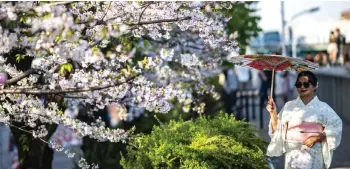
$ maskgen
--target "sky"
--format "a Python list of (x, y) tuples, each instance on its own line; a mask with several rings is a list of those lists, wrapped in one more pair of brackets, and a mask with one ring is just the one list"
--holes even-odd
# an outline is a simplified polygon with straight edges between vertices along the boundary
[[(350, 21), (340, 21), (341, 13), (345, 11), (350, 10), (350, 1), (315, 1), (288, 0), (284, 2), (285, 14), (285, 19), (287, 23), (294, 15), (300, 12), (311, 8), (318, 7), (321, 9), (317, 12), (305, 14), (292, 21), (294, 22), (289, 22), (289, 26), (293, 27), (293, 33), (295, 37), (305, 37), (305, 41), (309, 43), (328, 43), (329, 33), (336, 28), (340, 28), (343, 35), (347, 37), (348, 42), (350, 38)], [(277, 0), (262, 0), (257, 5), (258, 10), (259, 8), (258, 15), (262, 16), (259, 24), (264, 31), (282, 31), (281, 10), (281, 2)], [(286, 31), (286, 37), (289, 33)]]
[[(284, 2), (285, 12), (285, 19), (286, 21), (290, 20), (293, 15), (301, 11), (315, 7), (320, 7), (320, 10), (314, 13), (303, 15), (294, 21), (301, 22), (305, 21), (306, 24), (308, 20), (333, 20), (341, 18), (341, 12), (346, 10), (350, 10), (350, 1), (319, 1), (293, 0), (289, 0)], [(281, 30), (281, 2), (276, 0), (265, 0), (259, 2), (257, 6), (260, 11), (258, 12), (261, 17), (260, 25), (264, 31), (277, 30)]]

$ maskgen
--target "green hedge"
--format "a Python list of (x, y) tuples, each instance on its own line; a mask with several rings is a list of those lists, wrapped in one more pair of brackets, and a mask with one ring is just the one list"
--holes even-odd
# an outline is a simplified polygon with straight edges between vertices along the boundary
[(263, 138), (257, 136), (257, 131), (250, 127), (249, 123), (241, 121), (236, 121), (233, 116), (221, 113), (213, 118), (203, 116), (199, 118), (194, 122), (190, 121), (171, 121), (167, 124), (154, 127), (151, 134), (139, 134), (132, 137), (127, 148), (127, 155), (122, 158), (121, 165), (126, 169), (178, 168), (189, 169), (213, 169), (226, 168), (253, 169), (259, 169), (268, 168), (264, 154), (267, 144)]

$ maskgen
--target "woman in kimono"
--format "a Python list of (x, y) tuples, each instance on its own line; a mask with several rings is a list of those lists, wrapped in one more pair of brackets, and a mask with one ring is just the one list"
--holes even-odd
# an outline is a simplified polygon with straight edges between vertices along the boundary
[(285, 169), (325, 169), (330, 167), (333, 153), (334, 150), (339, 146), (342, 132), (342, 122), (340, 118), (328, 104), (319, 100), (314, 94), (318, 84), (316, 76), (311, 71), (304, 71), (299, 73), (295, 85), (299, 94), (297, 99), (287, 102), (283, 107), (279, 114), (277, 116), (276, 106), (272, 98), (269, 98), (269, 102), (266, 107), (270, 115), (269, 133), (271, 140), (267, 150), (267, 157), (280, 156), (285, 153)]

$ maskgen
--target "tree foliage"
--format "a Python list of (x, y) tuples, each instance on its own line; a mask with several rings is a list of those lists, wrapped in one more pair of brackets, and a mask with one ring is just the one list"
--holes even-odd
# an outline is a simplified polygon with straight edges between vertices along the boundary
[(240, 52), (241, 54), (245, 54), (245, 50), (247, 46), (248, 46), (251, 39), (252, 38), (258, 36), (258, 33), (263, 30), (258, 25), (260, 18), (261, 17), (256, 14), (257, 10), (256, 5), (258, 2), (251, 1), (251, 2), (246, 1), (244, 2), (240, 2), (238, 1), (233, 4), (231, 9), (226, 9), (224, 12), (231, 15), (233, 17), (228, 21), (227, 25), (227, 29), (229, 34), (233, 34), (234, 38), (234, 39), (239, 45), (241, 49)]

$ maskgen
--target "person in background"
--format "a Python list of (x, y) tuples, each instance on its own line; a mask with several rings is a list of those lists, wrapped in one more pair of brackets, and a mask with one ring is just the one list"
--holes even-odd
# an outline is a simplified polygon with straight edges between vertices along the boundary
[(239, 66), (235, 66), (235, 69), (237, 73), (238, 81), (239, 82), (238, 85), (238, 89), (240, 90), (244, 90), (250, 88), (251, 73), (250, 68), (246, 67)]
[(344, 57), (344, 67), (350, 70), (350, 58), (349, 53), (346, 53)]
[(336, 64), (337, 56), (338, 49), (337, 46), (336, 41), (336, 37), (333, 31), (330, 32), (329, 40), (329, 44), (327, 48), (327, 53), (328, 51), (330, 61), (330, 65), (332, 66)]
[(127, 120), (127, 116), (128, 116), (126, 109), (122, 106), (118, 104), (112, 104), (107, 107), (107, 118), (109, 121), (109, 126), (113, 128), (116, 128), (123, 120)]
[(321, 54), (319, 53), (315, 55), (314, 58), (314, 63), (321, 65), (322, 59)]
[(222, 93), (225, 106), (226, 112), (230, 114), (234, 111), (236, 103), (237, 98), (238, 80), (235, 70), (235, 68), (230, 68), (232, 69), (227, 69), (223, 71), (224, 72), (219, 75), (219, 82), (223, 88), (223, 93)]
[(15, 143), (15, 140), (12, 134), (13, 133), (10, 133), (9, 138), (9, 149), (8, 149), (11, 155), (11, 160), (10, 169), (20, 169), (20, 160), (18, 158), (18, 151), (17, 147)]
[(284, 105), (287, 101), (289, 101), (290, 96), (292, 96), (293, 89), (290, 86), (290, 75), (289, 71), (278, 71), (280, 72), (276, 72), (276, 81), (275, 92), (276, 96), (282, 99)]
[(343, 51), (343, 47), (345, 43), (345, 36), (342, 35), (339, 28), (336, 28), (335, 34), (336, 40), (337, 50), (338, 48), (337, 52), (337, 56), (336, 54), (337, 61), (339, 64), (343, 64), (344, 60)]
[(321, 53), (321, 59), (322, 57), (321, 61), (322, 59), (321, 64), (323, 66), (329, 66), (329, 59), (326, 53), (322, 52)]
[[(260, 101), (260, 115), (264, 114), (263, 113), (263, 108), (265, 104), (266, 101), (268, 101), (268, 96), (270, 95), (270, 91), (272, 79), (272, 71), (260, 71), (259, 73), (259, 77), (261, 81), (260, 90), (259, 89)], [(273, 95), (275, 98), (275, 87), (273, 91)], [(274, 87), (276, 83), (274, 80)]]
[(314, 62), (314, 59), (310, 52), (308, 52), (306, 56), (305, 60), (312, 62)]
[(315, 55), (314, 58), (314, 63), (320, 64), (318, 65), (320, 66), (328, 66), (328, 59), (327, 55), (323, 52), (317, 52), (319, 53)]

